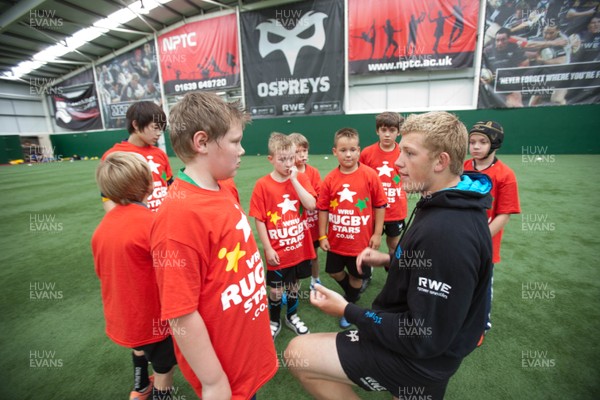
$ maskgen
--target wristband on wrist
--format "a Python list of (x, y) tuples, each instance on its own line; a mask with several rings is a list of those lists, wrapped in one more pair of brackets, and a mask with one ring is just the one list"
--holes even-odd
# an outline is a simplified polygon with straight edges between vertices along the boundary
[(319, 236), (318, 241), (322, 241), (323, 240), (328, 238), (326, 237), (328, 236), (324, 235), (320, 237)]

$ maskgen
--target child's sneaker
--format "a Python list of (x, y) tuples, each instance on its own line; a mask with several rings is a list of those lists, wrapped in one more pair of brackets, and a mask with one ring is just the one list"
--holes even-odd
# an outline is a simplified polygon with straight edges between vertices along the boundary
[(351, 325), (352, 324), (348, 322), (345, 317), (341, 317), (340, 322), (339, 320), (339, 325), (342, 329), (346, 329), (350, 327)]
[(129, 399), (132, 400), (144, 400), (151, 399), (153, 391), (153, 383), (154, 377), (150, 375), (149, 380), (149, 384), (145, 389), (143, 392), (133, 391), (131, 391)]
[(304, 322), (301, 320), (297, 314), (294, 314), (285, 319), (285, 321), (286, 325), (293, 331), (298, 335), (302, 335), (310, 333), (309, 329), (305, 326)]
[(272, 337), (274, 340), (281, 330), (282, 327), (280, 322), (270, 321), (270, 327), (272, 335)]

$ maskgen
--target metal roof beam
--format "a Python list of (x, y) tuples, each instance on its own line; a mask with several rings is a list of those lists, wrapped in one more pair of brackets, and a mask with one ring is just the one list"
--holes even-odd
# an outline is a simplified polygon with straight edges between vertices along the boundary
[(199, 0), (202, 2), (221, 7), (229, 9), (234, 9), (234, 7), (218, 2), (220, 1), (208, 0)]
[(45, 0), (24, 0), (18, 2), (0, 16), (0, 32), (3, 32), (7, 29), (13, 24), (17, 22), (24, 16), (30, 12), (30, 10), (37, 8), (45, 2)]

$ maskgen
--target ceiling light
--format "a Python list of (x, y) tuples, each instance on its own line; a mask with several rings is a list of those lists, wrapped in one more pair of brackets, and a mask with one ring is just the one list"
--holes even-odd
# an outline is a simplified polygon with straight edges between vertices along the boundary
[(146, 0), (145, 4), (140, 0), (109, 15), (105, 18), (95, 22), (92, 27), (85, 28), (78, 31), (70, 37), (65, 39), (66, 44), (58, 44), (48, 47), (34, 55), (31, 60), (21, 62), (15, 67), (3, 74), (3, 78), (16, 80), (47, 63), (51, 62), (97, 38), (108, 31), (137, 18), (139, 14), (147, 14), (153, 9), (172, 0)]

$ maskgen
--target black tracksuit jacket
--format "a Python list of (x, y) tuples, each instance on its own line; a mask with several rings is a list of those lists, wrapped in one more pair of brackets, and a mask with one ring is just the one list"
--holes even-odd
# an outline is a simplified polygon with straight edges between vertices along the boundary
[(492, 183), (487, 176), (479, 173), (467, 173), (461, 177), (461, 183), (456, 187), (435, 192), (428, 198), (422, 198), (417, 204), (408, 226), (391, 258), (390, 269), (383, 289), (373, 302), (371, 311), (350, 303), (345, 310), (345, 317), (359, 328), (361, 340), (368, 340), (390, 352), (404, 358), (413, 369), (415, 378), (436, 381), (448, 379), (458, 368), (462, 359), (474, 349), (481, 336), (485, 324), (486, 296), (492, 272), (492, 247), (486, 212), (492, 201), (489, 191)]

